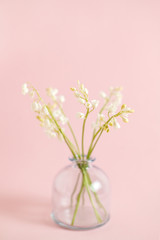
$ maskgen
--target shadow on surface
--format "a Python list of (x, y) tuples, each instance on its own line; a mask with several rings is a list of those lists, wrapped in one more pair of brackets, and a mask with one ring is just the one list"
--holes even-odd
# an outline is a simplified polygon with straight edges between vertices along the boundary
[(25, 195), (27, 196), (15, 195), (2, 195), (1, 193), (0, 198), (0, 212), (1, 216), (8, 216), (8, 217), (16, 219), (20, 221), (27, 222), (33, 224), (37, 224), (46, 226), (54, 228), (59, 228), (59, 226), (54, 223), (50, 216), (51, 210), (51, 203), (49, 199), (44, 199), (39, 197), (31, 196)]

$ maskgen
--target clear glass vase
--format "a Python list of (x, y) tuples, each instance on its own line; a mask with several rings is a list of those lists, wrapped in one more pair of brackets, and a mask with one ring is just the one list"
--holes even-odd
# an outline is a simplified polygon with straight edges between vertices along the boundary
[(79, 160), (73, 159), (69, 159), (72, 163), (60, 171), (54, 180), (52, 192), (52, 198), (53, 210), (51, 215), (53, 220), (58, 224), (63, 227), (71, 229), (79, 230), (83, 230), (96, 228), (101, 226), (109, 220), (110, 216), (110, 191), (109, 180), (107, 176), (101, 169), (97, 167), (92, 164), (95, 159), (85, 159)]

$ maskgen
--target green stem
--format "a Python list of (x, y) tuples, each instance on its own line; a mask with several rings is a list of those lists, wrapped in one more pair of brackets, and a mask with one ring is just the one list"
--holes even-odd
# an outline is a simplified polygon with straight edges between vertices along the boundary
[(73, 227), (75, 220), (78, 210), (80, 202), (80, 199), (82, 194), (84, 190), (84, 186), (86, 188), (90, 201), (94, 211), (96, 217), (98, 222), (101, 223), (102, 221), (102, 220), (99, 214), (94, 205), (94, 204), (89, 188), (89, 182), (87, 178), (86, 171), (87, 170), (85, 170), (82, 168), (80, 169), (82, 173), (82, 183), (80, 191), (77, 197), (77, 201), (73, 216), (71, 224)]
[(89, 154), (93, 144), (94, 140), (100, 131), (101, 131), (102, 127), (100, 127), (98, 131), (97, 131), (93, 137), (91, 142), (89, 148), (87, 155), (86, 159), (87, 158), (88, 159), (89, 158)]
[(90, 150), (88, 155), (87, 153), (87, 158), (89, 158), (93, 151), (96, 145), (104, 130), (103, 128), (100, 133), (99, 134), (99, 135), (96, 140), (92, 148)]
[(71, 224), (73, 227), (75, 220), (75, 218), (77, 214), (78, 209), (80, 202), (80, 198), (84, 187), (84, 183), (82, 179), (82, 183), (80, 191), (77, 198), (77, 201), (73, 216)]
[[(93, 199), (92, 199), (89, 187), (92, 183), (91, 179), (89, 175), (89, 174), (85, 168), (83, 168), (79, 165), (78, 165), (81, 171), (82, 175), (82, 183), (80, 191), (77, 197), (77, 201), (73, 216), (71, 225), (74, 225), (75, 220), (78, 210), (80, 202), (81, 194), (82, 196), (82, 205), (84, 205), (84, 197), (85, 189), (86, 189), (91, 203), (95, 214), (98, 222), (102, 222), (102, 220), (99, 214), (94, 205)], [(97, 205), (99, 205), (100, 208), (102, 208), (105, 214), (106, 216), (107, 214), (107, 213), (104, 207), (100, 201), (96, 192), (93, 192)]]
[(71, 132), (75, 142), (77, 149), (79, 158), (80, 156), (81, 158), (79, 146), (75, 135), (73, 130), (69, 122), (67, 124)]
[(73, 204), (73, 197), (76, 191), (78, 184), (80, 176), (80, 172), (79, 172), (76, 182), (75, 186), (74, 187), (73, 191), (71, 195), (71, 208)]
[(84, 170), (82, 170), (83, 172), (84, 180), (84, 184), (86, 188), (90, 201), (93, 208), (95, 214), (98, 222), (101, 223), (102, 221), (102, 220), (94, 205), (93, 198), (92, 200), (91, 194), (89, 189), (89, 185), (88, 180), (86, 176), (86, 174)]
[[(95, 199), (100, 208), (101, 208), (105, 211), (104, 212), (106, 216), (107, 214), (106, 210), (103, 205), (100, 201), (96, 192), (93, 192)], [(86, 170), (86, 173), (88, 180), (89, 183), (91, 186), (92, 182), (88, 172)]]
[(84, 207), (85, 201), (85, 189), (84, 187), (82, 194), (82, 204)]
[(84, 160), (84, 133), (86, 121), (89, 113), (89, 109), (87, 109), (87, 114), (86, 112), (85, 118), (83, 122), (82, 133), (82, 157)]

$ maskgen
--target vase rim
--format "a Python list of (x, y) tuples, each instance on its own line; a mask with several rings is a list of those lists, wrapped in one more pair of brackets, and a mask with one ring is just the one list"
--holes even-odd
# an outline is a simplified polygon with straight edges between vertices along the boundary
[(87, 160), (86, 155), (84, 155), (84, 160), (83, 157), (81, 159), (77, 159), (73, 157), (69, 157), (69, 160), (72, 162), (93, 162), (97, 159), (95, 157), (91, 157), (88, 159)]

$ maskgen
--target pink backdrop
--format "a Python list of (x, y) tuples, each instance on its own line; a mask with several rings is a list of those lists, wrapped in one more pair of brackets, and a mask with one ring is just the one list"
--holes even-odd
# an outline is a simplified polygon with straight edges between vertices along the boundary
[[(6, 1), (0, 0), (0, 96), (1, 100), (0, 151), (0, 240), (17, 240), (66, 239), (71, 240), (76, 239), (141, 240), (156, 240), (160, 239), (159, 231), (160, 227), (160, 158), (160, 111), (159, 107), (160, 69), (160, 1), (154, 0), (133, 0), (129, 1), (117, 0), (112, 1), (104, 0), (58, 0)], [(21, 96), (21, 84), (27, 81), (32, 82), (44, 96), (46, 87), (51, 86), (56, 87), (68, 98), (65, 106), (74, 128), (78, 130), (81, 125), (81, 120), (76, 119), (75, 114), (80, 107), (69, 88), (76, 85), (77, 78), (88, 87), (91, 97), (98, 98), (99, 90), (107, 91), (110, 86), (124, 86), (124, 103), (135, 109), (135, 113), (131, 116), (128, 124), (123, 123), (121, 129), (111, 131), (107, 136), (103, 136), (94, 153), (97, 159), (96, 164), (105, 170), (111, 179), (112, 191), (112, 206), (111, 219), (107, 225), (96, 230), (84, 232), (67, 231), (56, 226), (50, 219), (51, 206), (50, 201), (52, 181), (56, 173), (64, 166), (69, 163), (67, 159), (70, 154), (64, 144), (49, 138), (45, 135), (36, 120), (30, 106), (31, 102), (29, 98)], [(90, 137), (90, 128), (88, 123), (88, 133), (86, 142)]]

